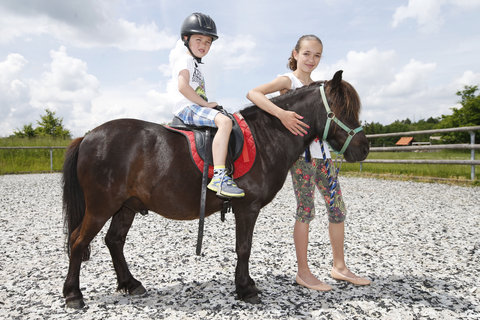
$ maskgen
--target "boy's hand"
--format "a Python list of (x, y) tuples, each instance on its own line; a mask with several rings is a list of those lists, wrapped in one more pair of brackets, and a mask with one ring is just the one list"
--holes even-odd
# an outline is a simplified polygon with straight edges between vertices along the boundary
[(207, 105), (208, 108), (215, 108), (218, 104), (219, 103), (213, 102), (208, 102)]

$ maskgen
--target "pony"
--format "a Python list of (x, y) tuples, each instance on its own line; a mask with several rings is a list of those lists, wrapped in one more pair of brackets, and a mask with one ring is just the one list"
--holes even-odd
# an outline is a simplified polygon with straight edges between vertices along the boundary
[[(105, 242), (110, 252), (117, 278), (118, 290), (134, 295), (140, 295), (146, 292), (141, 282), (134, 278), (127, 265), (123, 250), (126, 237), (137, 212), (150, 210), (169, 219), (184, 220), (198, 219), (202, 174), (191, 160), (187, 140), (181, 135), (166, 129), (163, 125), (134, 119), (117, 119), (102, 124), (81, 138), (73, 140), (66, 152), (63, 170), (63, 208), (69, 266), (63, 289), (63, 294), (67, 307), (82, 308), (85, 303), (78, 283), (82, 261), (88, 260), (90, 252), (89, 244), (110, 218), (111, 224), (105, 237)], [(246, 191), (245, 197), (230, 200), (235, 219), (237, 262), (235, 272), (235, 291), (238, 298), (249, 303), (260, 303), (259, 291), (249, 273), (249, 263), (254, 227), (261, 208), (271, 202), (284, 183), (290, 168), (309, 144), (327, 128), (324, 136), (334, 150), (343, 149), (345, 161), (352, 162), (364, 160), (370, 151), (368, 141), (359, 124), (360, 99), (352, 85), (342, 80), (342, 70), (336, 72), (332, 80), (316, 82), (271, 99), (275, 104), (282, 108), (294, 111), (304, 117), (303, 121), (311, 127), (305, 136), (291, 134), (279, 120), (253, 105), (239, 111), (249, 126), (255, 140), (256, 150), (255, 162), (249, 172), (236, 180), (237, 184)], [(211, 192), (207, 193), (204, 215), (210, 215), (221, 210), (224, 201)]]

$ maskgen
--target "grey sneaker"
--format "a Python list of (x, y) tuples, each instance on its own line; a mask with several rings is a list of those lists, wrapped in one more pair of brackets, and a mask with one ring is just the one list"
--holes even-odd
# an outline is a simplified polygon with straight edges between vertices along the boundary
[[(234, 181), (233, 181), (231, 177), (224, 175), (222, 181), (221, 180), (222, 176), (214, 176), (211, 181), (207, 187), (210, 190), (216, 192), (225, 197), (229, 197), (240, 198), (245, 196), (243, 189), (238, 188)], [(221, 181), (221, 187), (219, 186)]]

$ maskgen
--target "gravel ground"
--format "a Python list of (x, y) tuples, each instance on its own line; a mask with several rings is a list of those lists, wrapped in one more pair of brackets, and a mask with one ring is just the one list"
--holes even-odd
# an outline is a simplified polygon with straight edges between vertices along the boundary
[[(312, 222), (310, 241), (310, 264), (315, 274), (335, 288), (331, 292), (323, 293), (306, 289), (295, 284), (295, 257), (292, 232), (295, 201), (289, 178), (273, 202), (262, 210), (256, 226), (250, 266), (251, 275), (261, 290), (262, 305), (249, 305), (234, 299), (234, 271), (236, 260), (234, 249), (234, 217), (228, 213), (226, 222), (221, 223), (218, 215), (207, 218), (202, 257), (195, 256), (195, 250), (198, 221), (186, 222), (171, 221), (152, 213), (146, 216), (138, 215), (128, 236), (125, 252), (132, 272), (149, 291), (145, 296), (132, 297), (116, 292), (116, 279), (109, 254), (103, 240), (106, 229), (94, 239), (91, 260), (82, 265), (81, 286), (87, 306), (81, 310), (66, 309), (61, 293), (68, 263), (63, 247), (64, 241), (61, 202), (60, 174), (0, 175), (0, 319), (9, 319), (320, 319), (480, 319), (480, 188), (347, 177), (340, 177), (348, 210), (345, 247), (348, 266), (354, 271), (373, 280), (370, 287), (357, 287), (330, 279), (329, 274), (332, 259), (327, 230), (326, 216), (320, 216)], [(319, 209), (324, 203), (317, 203)]]

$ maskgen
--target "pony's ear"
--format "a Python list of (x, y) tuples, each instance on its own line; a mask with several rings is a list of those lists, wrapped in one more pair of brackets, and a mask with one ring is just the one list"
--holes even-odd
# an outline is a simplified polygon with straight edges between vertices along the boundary
[(332, 87), (336, 87), (341, 84), (342, 78), (342, 76), (343, 70), (338, 70), (335, 74), (331, 82)]

